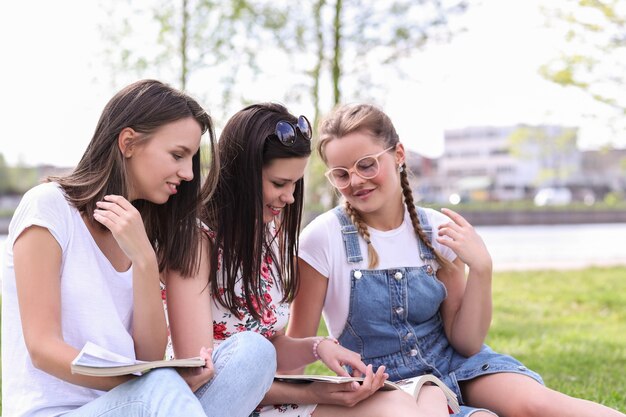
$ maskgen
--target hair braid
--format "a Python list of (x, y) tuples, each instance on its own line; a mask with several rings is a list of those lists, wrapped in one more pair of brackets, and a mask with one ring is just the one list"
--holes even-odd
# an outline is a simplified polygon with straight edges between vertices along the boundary
[(451, 263), (446, 259), (437, 251), (433, 247), (432, 243), (423, 230), (421, 226), (414, 201), (413, 195), (408, 178), (408, 174), (406, 164), (402, 164), (402, 169), (400, 173), (401, 185), (405, 203), (415, 232), (420, 240), (433, 252), (437, 261), (442, 268), (447, 266)]
[(378, 264), (379, 260), (378, 255), (376, 251), (371, 242), (369, 231), (367, 225), (363, 223), (360, 216), (356, 210), (346, 201), (345, 204), (345, 209), (351, 220), (356, 227), (359, 233), (364, 239), (368, 246), (368, 259), (369, 257), (368, 269), (374, 269)]

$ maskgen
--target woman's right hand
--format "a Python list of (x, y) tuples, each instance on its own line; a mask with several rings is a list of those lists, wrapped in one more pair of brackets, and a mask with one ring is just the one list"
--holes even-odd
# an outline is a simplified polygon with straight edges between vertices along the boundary
[(202, 346), (199, 356), (205, 360), (205, 364), (203, 367), (193, 368), (177, 368), (178, 372), (188, 385), (193, 392), (197, 391), (201, 387), (213, 378), (215, 372), (212, 360), (212, 349), (208, 349)]
[[(316, 349), (320, 360), (331, 370), (340, 376), (365, 376), (367, 372), (367, 367), (359, 354), (342, 346), (336, 341), (330, 338), (323, 338), (317, 345)], [(347, 365), (351, 367), (353, 371), (353, 375), (349, 375), (343, 365)], [(389, 376), (385, 374), (387, 378)]]
[(97, 207), (94, 213), (94, 219), (109, 229), (120, 247), (132, 262), (138, 260), (141, 255), (148, 253), (153, 254), (152, 247), (147, 236), (142, 218), (139, 212), (128, 200), (121, 196), (117, 195), (106, 195), (103, 200), (96, 203)]
[(340, 384), (336, 384), (321, 382), (314, 382), (307, 386), (312, 392), (316, 401), (315, 402), (319, 404), (327, 404), (351, 407), (368, 398), (382, 387), (388, 376), (385, 372), (385, 366), (379, 367), (376, 373), (373, 372), (372, 365), (367, 365), (365, 372), (365, 377), (362, 383), (356, 382), (348, 382)]

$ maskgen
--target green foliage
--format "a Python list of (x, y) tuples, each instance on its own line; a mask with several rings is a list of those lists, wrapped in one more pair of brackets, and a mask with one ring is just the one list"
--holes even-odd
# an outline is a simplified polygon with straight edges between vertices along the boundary
[[(626, 321), (626, 267), (561, 271), (503, 272), (494, 274), (493, 285), (494, 315), (487, 343), (497, 351), (512, 355), (542, 376), (547, 386), (570, 395), (601, 403), (626, 412), (626, 398), (623, 391), (626, 386), (626, 375), (623, 370), (626, 359), (626, 333), (623, 326)], [(331, 374), (321, 363), (317, 362), (307, 367), (307, 372), (318, 374)], [(326, 335), (327, 331), (322, 322), (318, 334)]]
[(591, 98), (615, 110), (607, 122), (617, 135), (622, 132), (625, 125), (623, 117), (626, 107), (626, 100), (621, 92), (626, 81), (624, 57), (626, 50), (626, 11), (621, 0), (565, 0), (560, 2), (546, 2), (543, 8), (550, 24), (564, 31), (564, 37), (567, 42), (559, 56), (552, 59), (541, 67), (540, 74), (547, 79), (563, 86), (573, 87), (588, 94)]

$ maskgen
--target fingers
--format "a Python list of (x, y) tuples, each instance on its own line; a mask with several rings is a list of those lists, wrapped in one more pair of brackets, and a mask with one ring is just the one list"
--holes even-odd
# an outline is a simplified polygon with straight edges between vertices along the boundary
[(96, 202), (97, 207), (94, 213), (94, 219), (113, 231), (116, 226), (123, 227), (128, 223), (132, 223), (140, 218), (139, 214), (135, 207), (124, 198), (120, 196), (109, 195), (104, 197), (105, 201), (100, 201)]
[(442, 208), (441, 211), (446, 215), (451, 218), (454, 222), (455, 223), (462, 226), (471, 226), (471, 224), (462, 216), (458, 213), (450, 209), (446, 208)]

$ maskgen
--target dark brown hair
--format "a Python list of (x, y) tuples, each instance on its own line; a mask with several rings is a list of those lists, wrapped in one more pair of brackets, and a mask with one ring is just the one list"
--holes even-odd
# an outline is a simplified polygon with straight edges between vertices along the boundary
[[(84, 217), (93, 224), (102, 227), (93, 217), (97, 201), (101, 201), (105, 195), (114, 194), (129, 198), (129, 182), (126, 171), (124, 158), (118, 145), (118, 136), (124, 128), (131, 128), (142, 135), (141, 142), (149, 141), (153, 133), (166, 124), (190, 117), (194, 118), (199, 124), (203, 134), (208, 132), (211, 152), (211, 172), (215, 172), (218, 165), (215, 155), (215, 137), (210, 116), (196, 101), (184, 93), (156, 80), (140, 80), (120, 90), (106, 105), (97, 124), (94, 134), (80, 161), (71, 174), (61, 177), (51, 177), (47, 180), (58, 182), (64, 190), (70, 203), (75, 206)], [(177, 194), (170, 197), (166, 203), (159, 205), (143, 200), (134, 201), (133, 205), (138, 209), (143, 219), (147, 234), (157, 254), (160, 270), (170, 269), (179, 270), (184, 275), (192, 274), (198, 264), (199, 240), (197, 222), (198, 207), (200, 200), (200, 150), (192, 157), (193, 180), (180, 183)], [(215, 182), (210, 173), (204, 192), (209, 194)]]
[[(262, 103), (248, 106), (235, 114), (225, 125), (218, 142), (218, 153), (222, 164), (215, 192), (206, 205), (204, 221), (216, 234), (211, 250), (210, 259), (211, 269), (209, 279), (212, 292), (220, 304), (235, 314), (244, 304), (236, 293), (237, 281), (241, 279), (245, 306), (257, 319), (267, 304), (260, 295), (261, 269), (264, 256), (270, 256), (276, 267), (278, 277), (274, 277), (280, 284), (283, 291), (283, 301), (292, 301), (298, 286), (297, 275), (297, 257), (299, 230), (303, 206), (304, 185), (303, 178), (297, 181), (294, 193), (294, 202), (283, 209), (281, 218), (277, 225), (277, 233), (273, 237), (263, 219), (263, 200), (262, 169), (275, 159), (286, 158), (305, 158), (311, 154), (310, 140), (303, 137), (298, 130), (294, 146), (284, 146), (275, 135), (276, 124), (281, 120), (296, 124), (297, 120), (283, 105), (272, 103)], [(278, 248), (279, 253), (275, 253), (274, 246)], [(224, 288), (225, 292), (220, 292), (218, 288)]]

